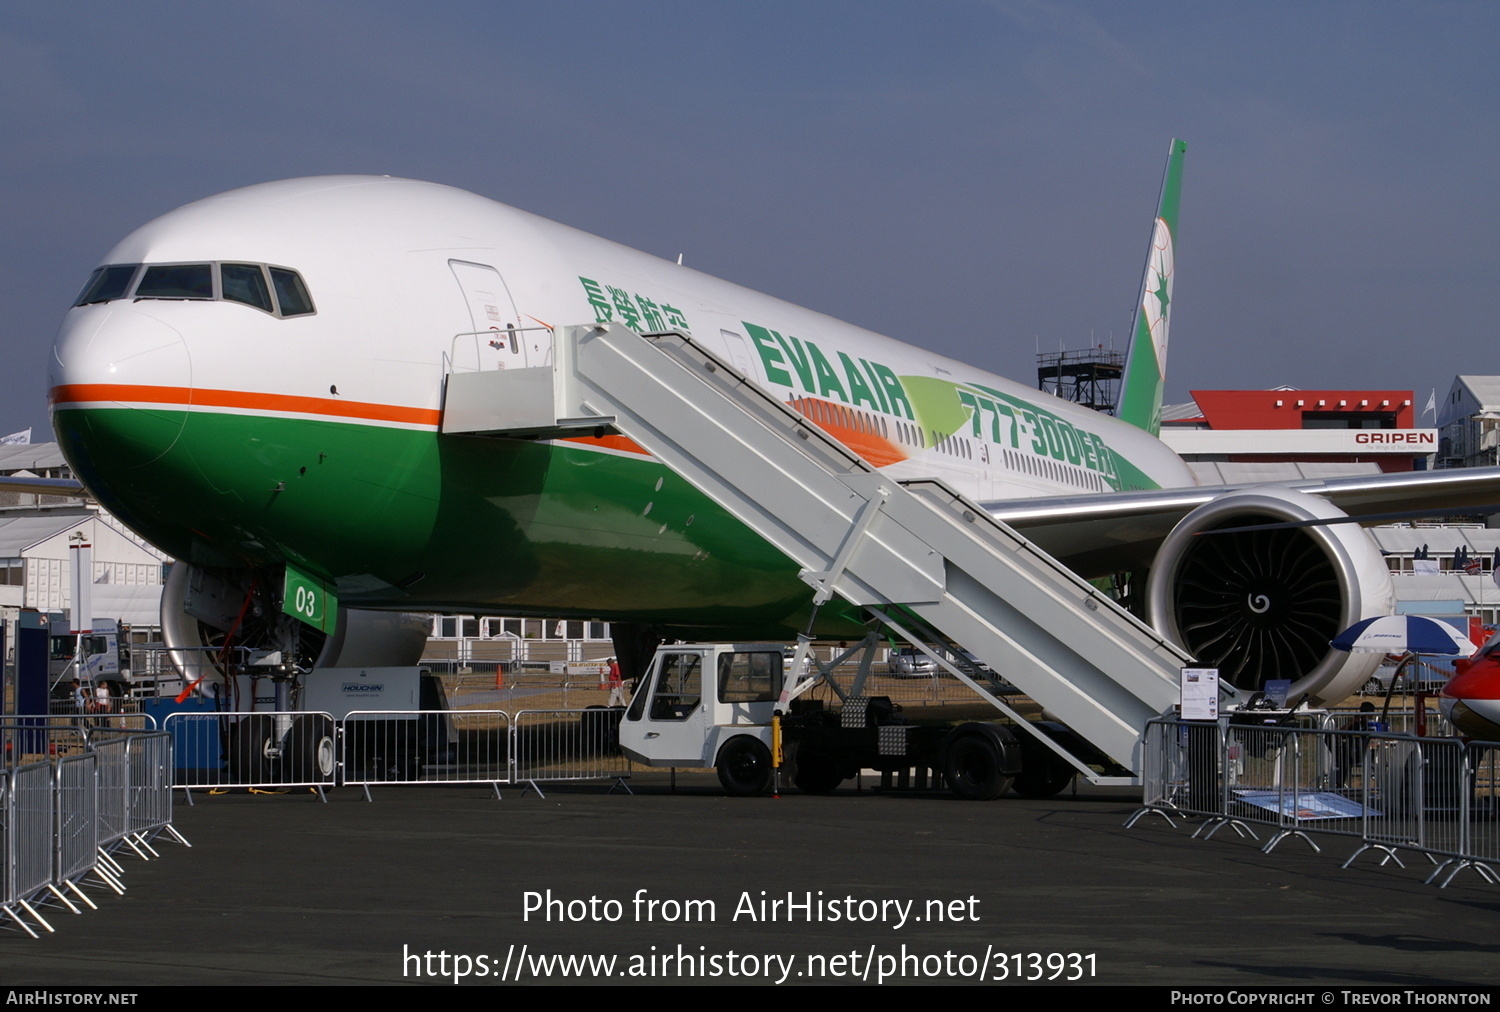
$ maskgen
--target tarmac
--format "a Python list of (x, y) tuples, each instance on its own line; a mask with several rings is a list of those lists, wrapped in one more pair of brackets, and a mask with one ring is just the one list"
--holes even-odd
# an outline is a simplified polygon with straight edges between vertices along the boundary
[(128, 988), (141, 985), (639, 983), (1059, 983), (1425, 987), (1500, 982), (1499, 888), (1466, 871), (1447, 890), (1425, 885), (1427, 860), (1407, 853), (1405, 871), (1368, 855), (1348, 871), (1339, 867), (1358, 841), (1320, 836), (1323, 854), (1292, 838), (1268, 855), (1227, 829), (1205, 842), (1155, 816), (1125, 830), (1139, 792), (1086, 788), (1045, 801), (964, 802), (941, 795), (844, 789), (828, 797), (724, 798), (710, 778), (682, 777), (674, 791), (666, 773), (652, 772), (632, 779), (633, 796), (590, 785), (547, 786), (545, 798), (507, 787), (498, 801), (488, 787), (377, 787), (370, 803), (353, 787), (330, 791), (325, 805), (312, 794), (202, 796), (174, 811), (191, 849), (160, 839), (160, 860), (125, 859), (125, 896), (92, 890), (99, 911), (46, 913), (57, 932), (37, 940), (0, 928), (0, 985)]

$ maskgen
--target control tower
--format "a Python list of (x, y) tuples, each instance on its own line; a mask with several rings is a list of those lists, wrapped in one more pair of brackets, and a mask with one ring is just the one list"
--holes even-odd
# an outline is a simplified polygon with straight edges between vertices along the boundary
[(1042, 391), (1108, 414), (1114, 413), (1125, 357), (1124, 353), (1099, 347), (1081, 350), (1038, 353), (1038, 386)]

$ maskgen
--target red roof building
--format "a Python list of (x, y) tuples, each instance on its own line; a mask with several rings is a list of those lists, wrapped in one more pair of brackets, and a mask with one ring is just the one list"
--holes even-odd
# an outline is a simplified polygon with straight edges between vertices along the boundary
[[(1192, 391), (1194, 403), (1164, 407), (1161, 438), (1194, 467), (1203, 481), (1233, 483), (1244, 480), (1277, 480), (1269, 472), (1288, 478), (1421, 470), (1438, 448), (1438, 430), (1418, 428), (1411, 390), (1303, 390), (1280, 388), (1271, 390)], [(1248, 465), (1282, 465), (1273, 468)]]

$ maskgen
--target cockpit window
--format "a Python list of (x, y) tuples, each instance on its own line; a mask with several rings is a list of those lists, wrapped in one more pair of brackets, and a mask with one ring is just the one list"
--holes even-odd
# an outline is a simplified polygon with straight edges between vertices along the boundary
[(263, 264), (234, 263), (104, 265), (93, 272), (73, 306), (82, 306), (122, 299), (203, 300), (228, 301), (250, 306), (280, 317), (292, 317), (314, 314), (316, 310), (305, 283), (297, 271)]
[(270, 271), (281, 313), (285, 317), (309, 314), (315, 311), (311, 299), (301, 278), (295, 271), (272, 267)]
[(92, 273), (81, 294), (74, 304), (79, 306), (94, 303), (105, 302), (123, 297), (128, 289), (140, 265), (135, 264), (99, 267)]
[(243, 303), (270, 313), (274, 311), (269, 291), (262, 268), (258, 265), (246, 264), (221, 264), (221, 276), (223, 299)]
[(135, 292), (135, 299), (210, 299), (214, 297), (212, 265), (205, 263), (151, 266), (147, 268)]

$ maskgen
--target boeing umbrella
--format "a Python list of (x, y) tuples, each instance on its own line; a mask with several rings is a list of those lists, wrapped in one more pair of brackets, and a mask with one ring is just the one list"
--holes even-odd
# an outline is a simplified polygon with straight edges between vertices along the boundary
[(1337, 649), (1352, 652), (1376, 652), (1390, 654), (1432, 654), (1448, 656), (1471, 656), (1477, 648), (1468, 638), (1449, 624), (1420, 615), (1392, 615), (1363, 620), (1338, 634), (1330, 643)]
[(1399, 679), (1412, 660), (1419, 654), (1468, 657), (1478, 648), (1469, 639), (1449, 624), (1419, 615), (1392, 615), (1363, 620), (1343, 631), (1330, 642), (1337, 649), (1352, 652), (1373, 652), (1404, 655), (1387, 687), (1381, 717), (1382, 724), (1387, 720), (1392, 696)]

